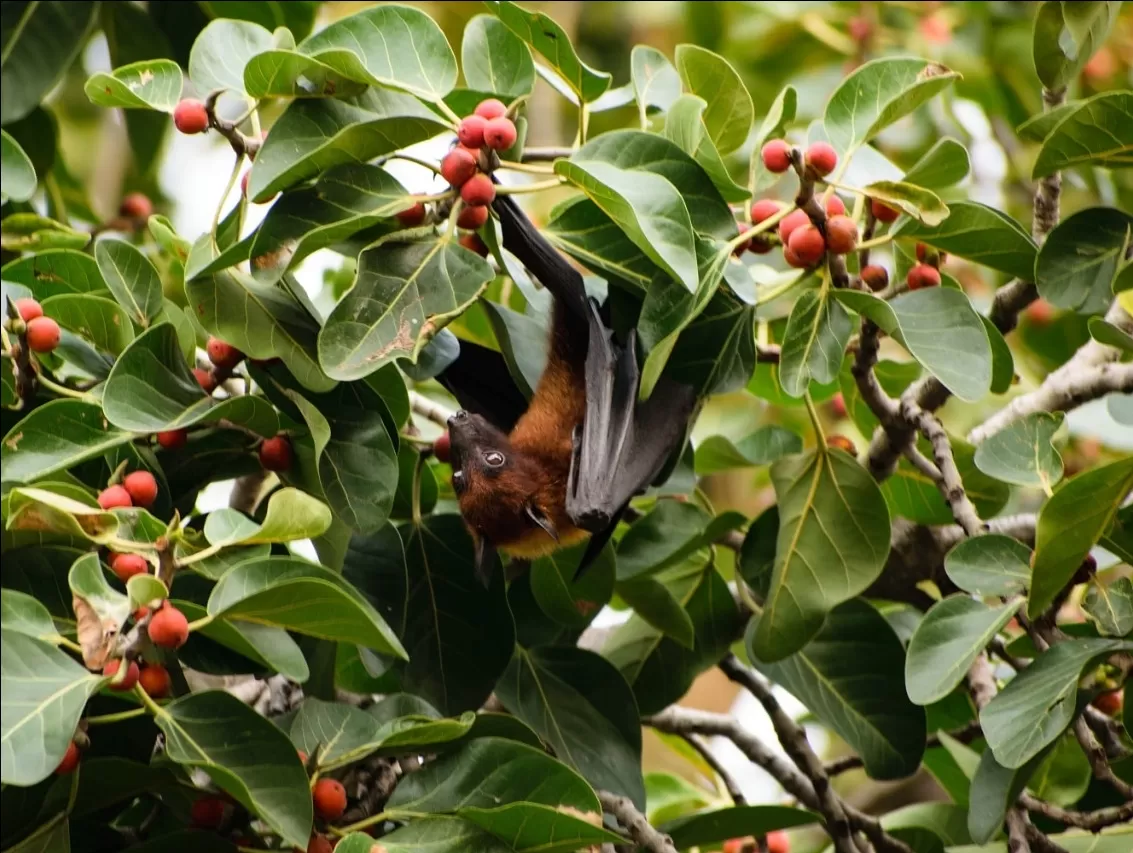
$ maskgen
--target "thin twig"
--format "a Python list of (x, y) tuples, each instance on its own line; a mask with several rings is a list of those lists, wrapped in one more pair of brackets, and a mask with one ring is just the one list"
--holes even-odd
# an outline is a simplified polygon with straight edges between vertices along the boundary
[(1020, 798), (1020, 802), (1026, 809), (1068, 826), (1097, 832), (1106, 827), (1133, 820), (1133, 799), (1121, 805), (1098, 809), (1090, 812), (1084, 812), (1066, 809), (1039, 799), (1025, 791)]
[(721, 780), (735, 805), (742, 806), (748, 804), (738, 784), (712, 751), (708, 745), (700, 736), (693, 734), (684, 734), (683, 738), (701, 757)]
[[(824, 766), (828, 775), (833, 776), (865, 766), (863, 760), (859, 755), (853, 754), (829, 762)], [(947, 736), (961, 743), (969, 743), (982, 735), (982, 729), (978, 720), (974, 720), (965, 726), (952, 732), (946, 732)], [(933, 734), (926, 739), (926, 749), (933, 748), (941, 746), (941, 737), (937, 734)]]
[(620, 796), (600, 789), (597, 794), (604, 811), (614, 816), (625, 829), (638, 846), (652, 853), (677, 853), (671, 838), (655, 829), (627, 797)]
[(416, 392), (410, 390), (409, 394), (412, 411), (417, 414), (441, 426), (447, 426), (447, 420), (454, 413), (442, 405), (433, 401)]

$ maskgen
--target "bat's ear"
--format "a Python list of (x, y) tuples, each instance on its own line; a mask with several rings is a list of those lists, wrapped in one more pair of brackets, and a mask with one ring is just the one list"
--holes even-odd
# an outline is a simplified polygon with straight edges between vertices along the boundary
[(545, 515), (533, 503), (528, 503), (525, 508), (525, 512), (532, 521), (540, 527), (557, 542), (560, 540), (556, 529), (552, 521)]

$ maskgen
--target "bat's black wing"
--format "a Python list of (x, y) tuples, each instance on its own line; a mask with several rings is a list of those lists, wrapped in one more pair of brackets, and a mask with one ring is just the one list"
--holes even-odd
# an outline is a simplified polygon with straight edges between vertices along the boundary
[(528, 402), (511, 376), (504, 358), (499, 352), (465, 340), (459, 340), (460, 352), (456, 360), (437, 376), (438, 382), (453, 395), (465, 410), (482, 416), (502, 431), (509, 433), (527, 408)]
[(693, 387), (662, 379), (647, 402), (639, 403), (637, 399), (640, 382), (633, 332), (623, 348), (615, 342), (613, 332), (605, 326), (596, 304), (586, 298), (582, 276), (541, 235), (510, 196), (498, 196), (494, 204), (501, 221), (505, 247), (525, 265), (529, 272), (569, 306), (581, 333), (587, 335), (586, 382), (586, 411), (583, 424), (576, 432), (574, 453), (567, 490), (566, 508), (574, 523), (593, 534), (578, 573), (587, 568), (609, 539), (632, 497), (649, 487), (684, 441), (697, 401)]

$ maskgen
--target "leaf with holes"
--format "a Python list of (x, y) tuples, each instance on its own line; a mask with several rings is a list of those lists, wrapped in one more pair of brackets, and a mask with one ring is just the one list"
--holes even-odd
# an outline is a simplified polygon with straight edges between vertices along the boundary
[(1133, 237), (1133, 216), (1113, 208), (1096, 207), (1075, 212), (1055, 226), (1039, 251), (1035, 267), (1034, 280), (1041, 297), (1058, 307), (1087, 314), (1104, 312), (1113, 300), (1116, 277), (1125, 263)]
[(920, 59), (906, 58), (884, 58), (865, 63), (846, 78), (830, 97), (825, 109), (823, 124), (831, 144), (845, 157), (889, 126), (910, 113), (949, 86), (959, 75), (939, 64)]
[(983, 596), (1009, 596), (1021, 592), (1029, 584), (1031, 549), (1017, 540), (1001, 534), (988, 534), (962, 540), (945, 555), (944, 567), (949, 578), (960, 588), (974, 595)]
[(915, 630), (909, 644), (905, 667), (904, 681), (909, 698), (916, 704), (925, 706), (944, 699), (964, 679), (970, 666), (987, 645), (1015, 614), (1022, 604), (1021, 600), (998, 607), (990, 607), (963, 594), (948, 597), (933, 605)]
[(313, 820), (313, 807), (306, 773), (293, 746), (280, 728), (229, 693), (217, 689), (181, 696), (163, 707), (154, 720), (165, 736), (166, 755), (178, 764), (204, 769), (214, 782), (280, 835), (286, 844), (301, 847), (307, 844)]
[(864, 591), (880, 574), (890, 547), (890, 516), (877, 482), (844, 451), (820, 449), (777, 461), (770, 470), (780, 510), (780, 524), (769, 594), (750, 647), (755, 660), (777, 662), (802, 648), (819, 632), (831, 609)]
[(90, 673), (64, 652), (44, 642), (11, 630), (5, 624), (0, 653), (0, 704), (3, 708), (2, 742), (0, 775), (5, 785), (32, 786), (47, 778), (59, 764), (72, 740), (87, 700), (106, 679)]
[(774, 664), (762, 661), (751, 653), (768, 617), (768, 610), (750, 624), (744, 641), (755, 667), (800, 700), (862, 756), (868, 776), (875, 779), (898, 779), (914, 773), (924, 752), (926, 726), (924, 710), (911, 703), (905, 693), (902, 675), (905, 664), (905, 650), (891, 627), (877, 610), (861, 599), (844, 602), (830, 611), (822, 628), (800, 651)]
[(360, 379), (399, 357), (415, 361), (421, 350), (448, 320), (460, 314), (493, 278), (492, 268), (483, 258), (445, 237), (419, 242), (402, 242), (396, 235), (365, 251), (359, 258), (355, 284), (332, 311), (319, 335), (319, 360), (329, 376), (341, 380)]
[(1036, 543), (1032, 564), (1028, 616), (1035, 618), (1042, 614), (1073, 576), (1093, 546), (1110, 526), (1120, 505), (1133, 488), (1133, 456), (1082, 473), (1065, 481), (1039, 511), (1036, 527)]
[(1020, 768), (1054, 742), (1071, 723), (1075, 714), (1079, 679), (1087, 666), (1115, 652), (1133, 650), (1133, 643), (1116, 640), (1081, 638), (1056, 644), (1043, 652), (986, 705), (980, 713), (980, 722), (990, 748), (998, 762), (1007, 768)]
[(986, 474), (1004, 482), (1024, 486), (1051, 488), (1060, 481), (1063, 475), (1063, 461), (1051, 442), (1065, 420), (1062, 413), (1037, 412), (1026, 416), (984, 439), (977, 448), (974, 461), (977, 467)]
[(139, 108), (171, 113), (181, 97), (183, 81), (181, 69), (174, 61), (167, 59), (155, 59), (128, 64), (114, 69), (111, 73), (97, 72), (87, 80), (84, 89), (91, 102), (97, 106), (109, 108)]

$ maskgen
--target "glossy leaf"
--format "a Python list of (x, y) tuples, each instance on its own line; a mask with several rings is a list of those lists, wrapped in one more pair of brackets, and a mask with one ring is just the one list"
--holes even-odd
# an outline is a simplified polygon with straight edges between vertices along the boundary
[(353, 99), (299, 99), (292, 102), (273, 126), (257, 157), (249, 179), (248, 197), (258, 202), (268, 201), (278, 192), (315, 177), (334, 166), (347, 163), (364, 163), (376, 157), (428, 139), (446, 128), (437, 115), (411, 96), (387, 90), (372, 89)]
[(1039, 511), (1036, 528), (1036, 542), (1032, 565), (1028, 614), (1032, 618), (1039, 616), (1071, 579), (1090, 550), (1110, 525), (1118, 508), (1133, 487), (1133, 456), (1082, 473), (1065, 481)]
[(995, 836), (1002, 828), (1007, 808), (1014, 803), (1043, 758), (1042, 753), (1018, 768), (1009, 768), (999, 763), (991, 749), (984, 749), (971, 783), (968, 828), (972, 839), (978, 843), (985, 843)]
[(878, 200), (904, 213), (928, 226), (937, 226), (948, 218), (950, 212), (948, 206), (934, 193), (920, 186), (905, 181), (877, 181), (868, 185), (864, 190), (871, 200)]
[(440, 326), (463, 311), (494, 276), (490, 265), (481, 257), (446, 238), (420, 242), (400, 242), (395, 237), (361, 253), (354, 285), (330, 314), (319, 336), (319, 360), (327, 374), (338, 380), (360, 379), (395, 359), (405, 357), (414, 360)]
[(349, 705), (322, 701), (314, 697), (308, 697), (301, 704), (290, 727), (290, 736), (296, 747), (309, 755), (318, 754), (319, 768), (330, 768), (361, 759), (375, 750), (381, 725), (375, 717), (363, 710)]
[(319, 565), (288, 557), (270, 557), (242, 562), (224, 575), (214, 588), (208, 603), (208, 614), (278, 626), (325, 639), (358, 644), (392, 656), (407, 658), (406, 653), (394, 632), (363, 596), (339, 575)]
[(970, 169), (968, 151), (958, 142), (948, 136), (935, 143), (905, 174), (903, 181), (908, 184), (929, 189), (940, 189), (954, 185), (966, 177)]
[(675, 68), (665, 55), (656, 49), (647, 45), (635, 45), (631, 53), (631, 79), (643, 125), (645, 116), (650, 107), (666, 112), (681, 95), (681, 79)]
[(5, 624), (0, 652), (0, 704), (3, 708), (3, 723), (0, 737), (2, 764), (0, 775), (5, 785), (31, 786), (48, 777), (61, 761), (74, 734), (87, 699), (105, 679), (90, 673), (63, 651), (29, 636), (9, 630)]
[(117, 303), (103, 297), (89, 294), (61, 294), (42, 301), (44, 314), (56, 320), (60, 326), (80, 336), (101, 351), (115, 356), (121, 353), (135, 337), (134, 328), (126, 311)]
[(696, 813), (663, 823), (658, 827), (661, 832), (671, 837), (675, 847), (681, 850), (723, 843), (733, 838), (742, 838), (747, 834), (761, 836), (771, 831), (791, 828), (817, 822), (820, 818), (814, 813), (803, 809), (771, 805), (742, 805)]
[(49, 93), (71, 65), (81, 49), (99, 4), (92, 2), (40, 2), (15, 4), (4, 10), (3, 28), (5, 32), (0, 77), (0, 124), (7, 125), (28, 115)]
[(661, 176), (642, 171), (623, 170), (602, 161), (573, 159), (556, 161), (555, 170), (583, 192), (614, 220), (641, 251), (691, 292), (695, 291), (699, 281), (691, 219), (683, 198), (674, 186)]
[(123, 240), (114, 238), (103, 238), (96, 241), (94, 254), (100, 273), (117, 301), (129, 314), (133, 321), (144, 328), (149, 326), (162, 312), (164, 305), (160, 279), (154, 266), (137, 248)]
[(641, 730), (631, 689), (614, 666), (597, 654), (583, 649), (567, 647), (543, 647), (528, 650), (518, 646), (511, 662), (496, 686), (495, 694), (509, 711), (533, 728), (552, 748), (559, 759), (576, 770), (596, 788), (609, 790), (629, 798), (640, 808), (644, 808), (645, 790), (641, 775)]
[(1045, 2), (1040, 5), (1035, 22), (1033, 40), (1033, 53), (1035, 69), (1044, 86), (1052, 90), (1062, 89), (1076, 78), (1087, 61), (1104, 43), (1116, 19), (1121, 4), (1116, 2), (1092, 2), (1073, 2), (1075, 3)]
[(999, 763), (1008, 768), (1020, 768), (1054, 742), (1070, 724), (1074, 716), (1078, 682), (1084, 668), (1092, 662), (1114, 652), (1133, 650), (1133, 643), (1114, 640), (1083, 638), (1057, 644), (1043, 652), (984, 707), (980, 714), (982, 728), (991, 750)]
[(823, 384), (833, 381), (840, 370), (846, 346), (853, 329), (851, 319), (842, 305), (825, 290), (806, 290), (799, 298), (792, 309), (782, 343), (782, 353), (779, 369), (783, 391), (793, 397), (803, 397), (811, 380)]
[(823, 120), (825, 131), (831, 143), (843, 157), (859, 146), (867, 142), (887, 127), (914, 110), (950, 85), (959, 75), (939, 64), (912, 58), (884, 58), (865, 63), (848, 76), (834, 92), (827, 103)]
[(4, 630), (19, 633), (51, 644), (57, 633), (51, 614), (43, 604), (33, 596), (14, 589), (4, 588), (0, 592), (0, 611), (2, 611), (2, 624)]
[(988, 267), (1028, 280), (1032, 279), (1037, 251), (1034, 241), (1021, 226), (1004, 213), (976, 202), (962, 201), (951, 203), (949, 217), (937, 226), (928, 226), (911, 219), (904, 221), (895, 232), (901, 237), (922, 242), (940, 250)]
[(721, 435), (709, 436), (696, 447), (695, 466), (697, 475), (702, 476), (740, 468), (769, 465), (787, 455), (800, 453), (803, 449), (802, 439), (796, 432), (774, 425), (766, 425), (735, 442)]
[(6, 216), (0, 223), (0, 248), (12, 252), (37, 252), (53, 249), (81, 249), (90, 241), (90, 234), (32, 212), (17, 212)]
[(1032, 177), (1036, 179), (1064, 169), (1093, 165), (1109, 168), (1129, 167), (1133, 162), (1133, 133), (1130, 129), (1130, 120), (1133, 115), (1133, 94), (1126, 90), (1103, 93), (1087, 100), (1063, 118), (1046, 137), (1032, 170)]
[(837, 289), (834, 294), (843, 304), (872, 320), (901, 343), (911, 355), (958, 397), (966, 401), (980, 400), (988, 394), (992, 379), (992, 352), (982, 320), (963, 291), (940, 287), (904, 293), (887, 302), (870, 294)]
[(295, 750), (282, 730), (226, 691), (212, 690), (183, 696), (162, 707), (154, 719), (165, 736), (165, 749), (169, 758), (180, 764), (205, 770), (214, 782), (280, 835), (288, 845), (306, 846), (313, 820), (313, 808), (306, 774)]
[(831, 609), (864, 591), (880, 574), (889, 551), (890, 519), (884, 499), (874, 479), (844, 451), (820, 449), (775, 462), (770, 472), (781, 512), (774, 567), (764, 610), (751, 644), (752, 659), (770, 663), (784, 658), (803, 648), (819, 632)]
[(110, 450), (132, 440), (135, 434), (111, 426), (97, 404), (66, 398), (52, 401), (38, 407), (12, 428), (3, 440), (2, 478), (5, 482), (26, 483), (72, 467), (86, 460), (98, 457)]
[(26, 201), (31, 198), (36, 189), (37, 179), (33, 163), (14, 138), (6, 131), (0, 130), (0, 167), (2, 167), (0, 198), (5, 202), (9, 199), (19, 202)]
[[(953, 521), (952, 512), (935, 482), (906, 460), (900, 460), (894, 475), (883, 482), (881, 488), (892, 513), (921, 524), (947, 524)], [(982, 518), (996, 515), (1009, 501), (1011, 493), (1009, 486), (980, 471), (973, 463), (975, 448), (958, 438), (949, 436), (954, 459), (966, 492)], [(921, 451), (932, 456), (927, 442), (921, 441)]]
[(154, 59), (124, 65), (114, 69), (111, 73), (97, 72), (87, 80), (84, 89), (91, 102), (97, 106), (108, 108), (139, 108), (171, 113), (180, 99), (183, 82), (181, 69), (174, 61), (167, 59)]
[(919, 705), (929, 705), (946, 697), (964, 679), (970, 666), (991, 640), (1014, 616), (1021, 605), (1021, 600), (998, 607), (990, 607), (963, 594), (948, 597), (933, 605), (918, 626), (911, 639), (905, 664), (905, 684), (910, 700)]
[[(776, 663), (766, 663), (752, 657), (753, 663), (764, 675), (787, 689), (862, 755), (867, 773), (874, 779), (896, 779), (911, 775), (920, 764), (925, 742), (925, 712), (910, 702), (905, 693), (902, 676), (906, 655), (899, 639), (878, 611), (862, 600), (844, 602), (829, 613), (824, 626), (802, 650)], [(745, 642), (749, 655), (767, 612), (749, 626)]]
[(624, 581), (661, 569), (678, 562), (698, 545), (698, 540), (709, 521), (708, 513), (695, 504), (677, 501), (661, 501), (641, 519), (634, 523), (618, 543), (618, 581)]
[(221, 89), (234, 93), (245, 93), (245, 68), (249, 60), (274, 46), (271, 30), (254, 22), (230, 19), (226, 16), (208, 23), (194, 39), (188, 63), (189, 76), (199, 91), (206, 92)]
[(466, 82), (471, 88), (512, 97), (529, 95), (535, 87), (535, 67), (527, 45), (498, 18), (487, 15), (477, 15), (468, 22), (464, 31), (461, 54), (461, 64)]
[(1058, 741), (1028, 781), (1028, 787), (1038, 798), (1062, 807), (1071, 807), (1081, 799), (1089, 786), (1092, 774), (1089, 762), (1072, 732), (1067, 732)]
[(780, 175), (770, 172), (763, 163), (760, 150), (768, 140), (785, 136), (786, 128), (795, 120), (798, 98), (796, 90), (791, 86), (785, 86), (772, 103), (757, 132), (751, 154), (749, 166), (749, 185), (753, 193), (768, 188), (776, 183)]
[(712, 139), (704, 122), (704, 115), (707, 105), (705, 99), (692, 95), (683, 95), (670, 106), (665, 125), (665, 135), (693, 157), (704, 169), (724, 199), (730, 202), (742, 202), (752, 197), (750, 191), (734, 182)]
[(550, 66), (578, 97), (582, 102), (593, 102), (609, 88), (612, 78), (610, 74), (595, 70), (580, 60), (571, 43), (567, 34), (553, 18), (541, 12), (531, 12), (511, 2), (484, 2), (489, 10), (500, 19), (504, 25), (543, 57)]
[(589, 543), (584, 542), (572, 547), (561, 549), (533, 561), (530, 570), (530, 584), (532, 594), (543, 613), (556, 623), (565, 627), (582, 629), (588, 626), (602, 606), (609, 602), (614, 590), (616, 568), (613, 548), (608, 546), (601, 551), (581, 577), (575, 580), (575, 574)]
[(299, 489), (288, 487), (273, 492), (268, 501), (263, 521), (258, 524), (240, 513), (226, 508), (210, 513), (204, 527), (205, 535), (211, 545), (249, 545), (285, 542), (318, 537), (329, 527), (331, 519), (326, 507), (321, 502)]
[[(381, 837), (381, 847), (388, 853), (513, 853), (513, 848), (495, 836), (465, 820), (456, 817), (435, 815), (418, 818)], [(365, 832), (351, 833), (339, 841), (335, 849), (337, 853), (369, 853), (375, 845), (374, 838)]]
[(728, 154), (736, 150), (747, 140), (754, 118), (754, 109), (751, 98), (740, 76), (725, 58), (695, 44), (681, 44), (676, 49), (675, 64), (685, 90), (703, 99), (706, 103), (703, 120), (710, 139), (720, 154)]
[[(1078, 211), (1060, 222), (1048, 236), (1039, 252), (1035, 266), (1034, 281), (1043, 299), (1058, 307), (1083, 313), (1103, 313), (1113, 301), (1115, 278), (1126, 261), (1126, 256), (1133, 237), (1133, 217), (1117, 209), (1098, 207)], [(1130, 157), (1133, 164), (1133, 138), (1130, 142)], [(1133, 122), (1133, 110), (1128, 118)]]
[(945, 557), (944, 566), (949, 579), (963, 590), (977, 596), (1009, 596), (1022, 591), (1030, 582), (1030, 564), (1031, 550), (1024, 544), (1013, 538), (999, 534), (988, 534), (965, 539), (951, 549)]
[(981, 471), (1004, 482), (1025, 486), (1051, 488), (1061, 480), (1063, 473), (1063, 460), (1051, 441), (1061, 427), (1064, 417), (1062, 413), (1039, 412), (1028, 415), (984, 439), (977, 448), (974, 461)]
[(1096, 580), (1089, 587), (1083, 602), (1083, 609), (1097, 625), (1101, 633), (1107, 636), (1124, 637), (1133, 632), (1133, 579), (1124, 576), (1104, 585)]

